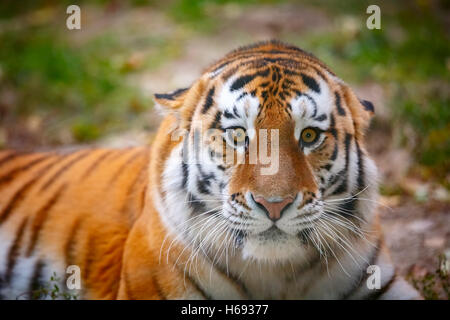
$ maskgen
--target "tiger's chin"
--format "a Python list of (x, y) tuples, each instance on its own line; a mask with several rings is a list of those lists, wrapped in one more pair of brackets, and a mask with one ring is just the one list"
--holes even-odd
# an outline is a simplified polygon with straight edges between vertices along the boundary
[(297, 236), (291, 235), (276, 227), (272, 227), (267, 230), (258, 234), (247, 236), (242, 248), (242, 255), (245, 260), (249, 259), (269, 263), (283, 263), (285, 262), (290, 263), (301, 262), (305, 260), (308, 249)]

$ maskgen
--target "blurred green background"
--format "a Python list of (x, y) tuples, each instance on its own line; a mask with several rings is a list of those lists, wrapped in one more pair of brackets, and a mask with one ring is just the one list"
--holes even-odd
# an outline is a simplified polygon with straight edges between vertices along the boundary
[[(152, 94), (188, 86), (209, 64), (237, 46), (274, 38), (289, 42), (311, 52), (326, 63), (339, 76), (352, 86), (360, 97), (375, 103), (376, 116), (368, 137), (369, 149), (381, 170), (383, 200), (391, 208), (401, 207), (410, 198), (419, 214), (437, 211), (446, 216), (440, 223), (444, 240), (440, 249), (450, 247), (449, 213), (450, 165), (450, 0), (389, 1), (287, 0), (230, 0), (106, 1), (25, 1), (1, 0), (0, 5), (0, 148), (43, 149), (82, 144), (120, 144), (148, 143), (160, 120), (152, 110)], [(81, 30), (67, 30), (66, 25), (66, 7), (71, 4), (79, 4), (82, 13)], [(366, 29), (366, 7), (376, 3), (381, 9), (381, 30)]]

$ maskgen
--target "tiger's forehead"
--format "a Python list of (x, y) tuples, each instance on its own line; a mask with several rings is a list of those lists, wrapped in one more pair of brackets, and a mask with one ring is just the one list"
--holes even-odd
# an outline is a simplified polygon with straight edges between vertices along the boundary
[(294, 69), (290, 66), (284, 66), (274, 62), (262, 64), (257, 68), (250, 66), (244, 66), (232, 73), (226, 71), (223, 76), (216, 80), (217, 93), (215, 101), (219, 110), (223, 113), (222, 126), (242, 126), (248, 128), (254, 126), (258, 119), (267, 118), (267, 113), (271, 114), (273, 123), (293, 120), (297, 129), (314, 122), (317, 127), (325, 129), (329, 122), (329, 115), (333, 106), (333, 98), (330, 87), (330, 79), (325, 76), (323, 72), (309, 66), (303, 66), (298, 69)]

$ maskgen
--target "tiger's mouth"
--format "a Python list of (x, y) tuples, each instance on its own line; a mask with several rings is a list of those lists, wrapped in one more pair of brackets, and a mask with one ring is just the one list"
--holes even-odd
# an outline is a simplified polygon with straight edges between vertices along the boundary
[(284, 235), (286, 233), (275, 225), (274, 225), (268, 229), (267, 230), (260, 233), (259, 236), (266, 239), (270, 240), (274, 240), (278, 239)]
[(302, 234), (306, 229), (296, 235), (292, 235), (284, 231), (275, 225), (272, 225), (271, 227), (257, 234), (246, 234), (241, 232), (237, 237), (235, 243), (237, 248), (241, 249), (242, 255), (245, 261), (246, 259), (268, 262), (284, 262), (301, 260), (305, 250), (310, 249), (305, 244)]
[[(306, 212), (298, 211), (294, 212), (294, 217), (288, 218), (282, 218), (277, 221), (272, 221), (268, 219), (261, 219), (262, 226), (256, 229), (248, 228), (242, 228), (233, 229), (234, 241), (234, 245), (236, 249), (242, 248), (249, 242), (258, 243), (258, 247), (262, 248), (266, 246), (270, 247), (273, 246), (296, 242), (298, 246), (302, 246), (307, 245), (309, 236), (314, 229), (315, 224), (321, 219), (321, 210), (306, 210)], [(255, 212), (260, 215), (261, 218), (260, 212)]]

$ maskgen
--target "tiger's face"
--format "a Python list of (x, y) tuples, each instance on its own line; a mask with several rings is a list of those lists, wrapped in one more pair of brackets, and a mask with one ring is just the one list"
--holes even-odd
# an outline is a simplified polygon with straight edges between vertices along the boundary
[(210, 68), (191, 88), (164, 95), (156, 95), (157, 101), (176, 111), (178, 119), (177, 130), (182, 130), (182, 142), (172, 153), (164, 174), (166, 186), (180, 185), (180, 189), (174, 193), (167, 186), (166, 202), (179, 201), (190, 209), (183, 216), (180, 204), (170, 205), (166, 219), (174, 228), (183, 225), (177, 232), (184, 232), (189, 242), (207, 252), (216, 253), (229, 247), (233, 253), (245, 258), (268, 261), (294, 261), (303, 258), (309, 249), (320, 252), (361, 231), (361, 225), (370, 221), (373, 203), (358, 201), (363, 198), (372, 198), (376, 196), (375, 167), (364, 149), (363, 136), (374, 108), (369, 102), (358, 100), (351, 90), (319, 61), (299, 49), (274, 42), (270, 42), (242, 49), (232, 53)]

